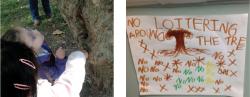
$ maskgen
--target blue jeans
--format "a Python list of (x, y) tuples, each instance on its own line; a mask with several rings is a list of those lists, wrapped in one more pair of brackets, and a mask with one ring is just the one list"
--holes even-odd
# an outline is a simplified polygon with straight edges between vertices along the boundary
[[(39, 20), (40, 18), (38, 8), (38, 0), (29, 0), (30, 9), (33, 21), (34, 20)], [(51, 14), (51, 10), (49, 2), (49, 0), (41, 0), (42, 2), (43, 9), (47, 17), (48, 15), (50, 18)]]

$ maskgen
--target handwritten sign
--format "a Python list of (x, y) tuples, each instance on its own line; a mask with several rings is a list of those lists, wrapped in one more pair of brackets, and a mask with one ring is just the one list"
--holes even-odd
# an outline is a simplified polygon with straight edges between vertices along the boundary
[(136, 69), (139, 86), (140, 95), (223, 95), (228, 96), (243, 97), (243, 89), (245, 57), (245, 51), (247, 39), (247, 14), (237, 14), (233, 15), (200, 16), (127, 16), (127, 33), (135, 68)]

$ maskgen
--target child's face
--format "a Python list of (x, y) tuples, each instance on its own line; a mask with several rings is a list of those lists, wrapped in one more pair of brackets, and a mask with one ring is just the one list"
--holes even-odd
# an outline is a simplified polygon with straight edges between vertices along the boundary
[(20, 29), (22, 33), (20, 33), (20, 37), (21, 41), (25, 43), (28, 47), (30, 47), (34, 50), (36, 51), (40, 49), (42, 44), (44, 40), (44, 36), (38, 31), (37, 30), (33, 30), (22, 28), (20, 28)]

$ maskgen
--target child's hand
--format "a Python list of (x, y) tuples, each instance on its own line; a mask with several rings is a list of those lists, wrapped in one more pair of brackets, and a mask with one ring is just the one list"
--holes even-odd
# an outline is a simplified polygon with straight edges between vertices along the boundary
[(44, 36), (40, 33), (42, 32), (39, 32), (36, 28), (34, 31), (33, 29), (34, 36), (37, 37), (42, 37), (40, 38), (44, 39)]
[(60, 59), (64, 59), (65, 57), (65, 50), (61, 47), (57, 49), (55, 55), (56, 58)]
[(85, 50), (81, 50), (84, 54), (87, 60), (88, 56), (88, 52)]

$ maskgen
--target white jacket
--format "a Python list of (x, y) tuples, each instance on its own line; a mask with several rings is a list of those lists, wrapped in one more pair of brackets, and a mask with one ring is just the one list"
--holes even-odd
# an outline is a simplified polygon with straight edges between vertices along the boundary
[(82, 85), (84, 81), (85, 77), (85, 68), (86, 58), (84, 54), (80, 51), (75, 51), (70, 54), (66, 63), (65, 71), (62, 74), (55, 82), (53, 86), (50, 85), (52, 84), (48, 82), (48, 80), (43, 79), (39, 79), (37, 85), (37, 96), (40, 97), (80, 97), (80, 92), (82, 88)]

